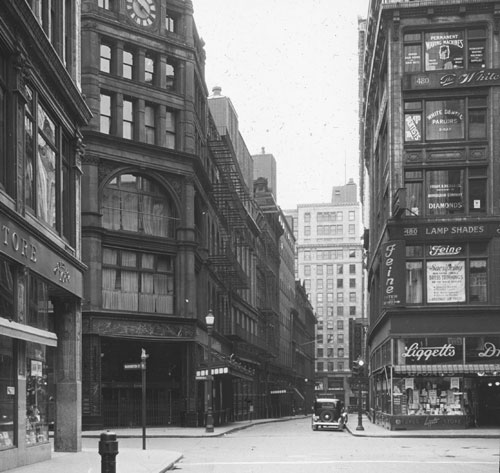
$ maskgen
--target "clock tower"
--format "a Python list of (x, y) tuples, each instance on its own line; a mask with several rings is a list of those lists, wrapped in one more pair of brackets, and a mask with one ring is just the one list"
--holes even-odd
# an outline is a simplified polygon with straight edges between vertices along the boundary
[[(124, 364), (138, 363), (142, 348), (148, 353), (148, 395), (156, 400), (158, 410), (148, 422), (159, 422), (163, 425), (181, 423), (181, 413), (196, 409), (197, 390), (202, 383), (196, 382), (198, 322), (196, 310), (207, 306), (205, 287), (195, 288), (203, 263), (195, 243), (194, 214), (202, 215), (203, 197), (206, 193), (200, 186), (208, 174), (201, 154), (207, 135), (207, 90), (204, 80), (204, 49), (194, 26), (192, 3), (182, 0), (83, 0), (82, 31), (82, 87), (94, 117), (83, 132), (86, 152), (83, 164), (82, 207), (82, 243), (88, 268), (84, 283), (86, 304), (83, 308), (83, 428), (102, 428), (107, 426), (132, 425), (139, 419), (135, 373), (123, 369)], [(135, 268), (131, 271), (125, 270), (129, 263)]]

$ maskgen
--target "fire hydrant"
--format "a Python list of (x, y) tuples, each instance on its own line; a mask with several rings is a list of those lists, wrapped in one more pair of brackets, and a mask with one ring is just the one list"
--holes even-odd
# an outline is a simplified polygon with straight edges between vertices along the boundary
[(115, 433), (107, 432), (105, 433), (101, 433), (100, 437), (99, 446), (99, 453), (101, 456), (101, 473), (116, 473), (116, 456), (118, 453), (118, 443), (117, 438)]

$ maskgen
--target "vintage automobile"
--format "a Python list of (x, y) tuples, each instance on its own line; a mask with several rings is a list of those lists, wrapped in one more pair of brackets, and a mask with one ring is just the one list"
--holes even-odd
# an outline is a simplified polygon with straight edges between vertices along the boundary
[(333, 398), (317, 398), (313, 405), (312, 428), (315, 431), (319, 429), (331, 429), (340, 430), (344, 429), (348, 419), (347, 413), (344, 408), (342, 403), (339, 399)]

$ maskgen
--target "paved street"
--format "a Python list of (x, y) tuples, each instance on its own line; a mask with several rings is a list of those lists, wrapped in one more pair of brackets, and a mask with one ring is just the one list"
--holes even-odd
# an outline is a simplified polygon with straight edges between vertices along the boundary
[[(316, 473), (329, 472), (364, 473), (368, 472), (401, 473), (499, 473), (499, 440), (492, 438), (389, 438), (355, 437), (347, 432), (315, 432), (311, 430), (309, 417), (289, 421), (258, 425), (220, 437), (202, 438), (149, 438), (147, 444), (148, 450), (164, 449), (182, 452), (184, 458), (176, 464), (175, 470), (187, 473), (251, 473), (268, 472), (279, 473), (312, 472)], [(141, 438), (120, 438), (120, 448), (141, 448)], [(97, 448), (97, 439), (84, 438), (84, 448)]]

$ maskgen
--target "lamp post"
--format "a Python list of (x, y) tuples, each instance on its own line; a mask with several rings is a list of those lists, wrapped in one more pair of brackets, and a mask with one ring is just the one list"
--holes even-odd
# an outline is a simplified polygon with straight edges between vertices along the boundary
[(208, 365), (207, 388), (207, 407), (206, 430), (209, 433), (214, 432), (213, 407), (213, 401), (212, 397), (213, 392), (212, 375), (212, 336), (215, 317), (210, 309), (205, 318), (208, 334), (208, 359), (207, 363)]
[(364, 359), (358, 359), (357, 362), (359, 368), (358, 383), (358, 424), (356, 428), (357, 431), (364, 431), (364, 428), (362, 424), (362, 386), (361, 377), (363, 374)]

